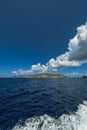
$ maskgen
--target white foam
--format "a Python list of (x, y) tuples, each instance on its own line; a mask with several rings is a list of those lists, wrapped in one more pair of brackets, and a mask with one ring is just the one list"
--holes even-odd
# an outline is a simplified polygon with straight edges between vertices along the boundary
[(87, 130), (87, 103), (85, 100), (85, 103), (84, 101), (82, 105), (81, 103), (78, 107), (78, 108), (77, 112), (70, 114), (71, 115), (63, 114), (60, 118), (56, 119), (55, 119), (47, 115), (46, 115), (35, 117), (30, 118), (26, 120), (23, 126), (19, 123), (11, 130)]

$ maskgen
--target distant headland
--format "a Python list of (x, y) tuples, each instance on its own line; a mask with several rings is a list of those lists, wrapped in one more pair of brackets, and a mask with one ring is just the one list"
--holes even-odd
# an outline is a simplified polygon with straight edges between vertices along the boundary
[(14, 76), (14, 78), (64, 78), (68, 77), (62, 74), (54, 74), (42, 73), (43, 74), (30, 75), (22, 75)]
[(87, 78), (87, 76), (82, 76), (82, 78)]

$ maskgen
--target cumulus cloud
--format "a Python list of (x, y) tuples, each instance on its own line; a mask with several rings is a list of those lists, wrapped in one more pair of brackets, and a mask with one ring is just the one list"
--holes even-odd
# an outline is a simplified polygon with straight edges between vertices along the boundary
[(74, 38), (69, 41), (68, 47), (68, 51), (63, 54), (59, 56), (55, 59), (53, 58), (49, 60), (49, 63), (48, 63), (51, 68), (51, 69), (55, 69), (57, 70), (61, 68), (76, 66), (79, 66), (84, 63), (87, 62), (87, 22), (86, 24), (81, 26), (77, 28), (77, 33)]
[(71, 62), (69, 59), (69, 54), (67, 51), (66, 53), (59, 56), (55, 59), (53, 58), (49, 60), (48, 65), (49, 66), (51, 70), (56, 70), (68, 67), (79, 66), (80, 66), (80, 62), (72, 60)]
[(77, 28), (77, 34), (74, 38), (70, 40), (68, 50), (69, 48), (70, 53), (69, 51), (69, 60), (82, 61), (87, 60), (87, 22), (86, 24), (81, 26)]
[(46, 64), (47, 65), (42, 65), (39, 63), (35, 65), (33, 65), (32, 64), (31, 69), (27, 70), (23, 70), (13, 71), (13, 74), (26, 74), (37, 73), (41, 73), (49, 71), (56, 71), (63, 68), (69, 67), (80, 66), (82, 64), (87, 62), (87, 22), (85, 25), (81, 25), (81, 26), (77, 28), (77, 34), (73, 37), (75, 38), (70, 39), (69, 43), (68, 44), (68, 51), (63, 54), (59, 56), (54, 59), (55, 58), (51, 58)]
[(48, 70), (48, 66), (46, 65), (42, 65), (39, 63), (35, 65), (32, 65), (31, 70), (31, 72), (43, 72), (43, 73), (47, 71)]
[(33, 65), (30, 67), (32, 68), (28, 70), (24, 70), (20, 69), (17, 71), (12, 71), (12, 74), (15, 75), (25, 75), (37, 73), (44, 73), (48, 71), (48, 66), (44, 65), (42, 65), (39, 63), (35, 65)]

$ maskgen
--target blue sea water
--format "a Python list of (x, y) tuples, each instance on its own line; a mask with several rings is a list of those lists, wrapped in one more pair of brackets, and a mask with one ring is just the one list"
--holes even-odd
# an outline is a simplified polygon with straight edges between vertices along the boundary
[(82, 129), (87, 130), (87, 83), (87, 79), (85, 78), (77, 78), (47, 79), (36, 79), (8, 78), (1, 78), (0, 81), (0, 130), (84, 130)]

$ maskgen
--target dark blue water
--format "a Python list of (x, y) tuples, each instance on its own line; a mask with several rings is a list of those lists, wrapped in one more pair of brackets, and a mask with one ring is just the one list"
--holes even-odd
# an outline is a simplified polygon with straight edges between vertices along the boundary
[(68, 113), (77, 111), (77, 109), (78, 105), (82, 103), (85, 100), (87, 100), (87, 79), (79, 78), (74, 78), (54, 79), (13, 79), (8, 78), (4, 79), (0, 79), (0, 130), (11, 130), (16, 124), (19, 120), (25, 121), (26, 119), (34, 116), (38, 116), (46, 114), (52, 117), (57, 118), (61, 116), (62, 114), (66, 114)]

